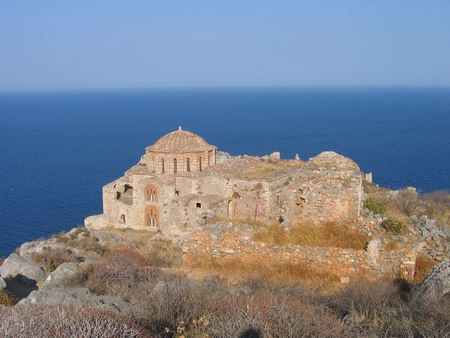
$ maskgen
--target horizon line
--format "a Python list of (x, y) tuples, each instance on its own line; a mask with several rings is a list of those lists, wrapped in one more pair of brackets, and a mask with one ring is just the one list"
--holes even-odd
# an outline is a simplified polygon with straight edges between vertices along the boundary
[(107, 91), (147, 90), (193, 90), (236, 89), (450, 89), (450, 84), (448, 85), (235, 85), (199, 86), (168, 86), (128, 87), (85, 87), (63, 88), (36, 88), (14, 89), (0, 89), (0, 93), (12, 93), (57, 92)]

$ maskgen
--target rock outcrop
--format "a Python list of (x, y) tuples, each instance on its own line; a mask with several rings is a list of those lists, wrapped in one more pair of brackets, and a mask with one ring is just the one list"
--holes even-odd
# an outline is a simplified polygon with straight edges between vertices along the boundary
[(42, 287), (46, 287), (53, 286), (53, 287), (60, 286), (63, 281), (72, 279), (72, 278), (76, 277), (82, 273), (83, 269), (76, 263), (70, 262), (61, 264), (54, 272), (50, 273)]
[(31, 292), (28, 297), (21, 300), (19, 304), (55, 305), (68, 305), (86, 307), (92, 307), (104, 309), (111, 309), (119, 312), (123, 312), (130, 307), (129, 303), (120, 298), (105, 296), (99, 296), (94, 294), (87, 288), (50, 287), (43, 287), (38, 290)]
[(438, 264), (431, 270), (427, 276), (421, 283), (417, 285), (414, 291), (413, 302), (420, 308), (432, 306), (450, 295), (450, 261), (446, 261)]
[(43, 268), (34, 265), (24, 258), (16, 254), (11, 254), (3, 263), (0, 269), (0, 276), (3, 278), (13, 278), (19, 275), (26, 278), (37, 282), (46, 278), (46, 274)]

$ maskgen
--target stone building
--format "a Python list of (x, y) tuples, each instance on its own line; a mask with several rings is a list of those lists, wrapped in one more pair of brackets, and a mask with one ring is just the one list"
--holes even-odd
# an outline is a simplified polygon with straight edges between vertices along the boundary
[(358, 217), (361, 205), (362, 185), (362, 177), (358, 166), (351, 160), (333, 152), (324, 152), (306, 162), (298, 160), (281, 160), (278, 153), (272, 156), (259, 157), (243, 156), (234, 157), (219, 151), (196, 134), (184, 130), (180, 128), (162, 137), (153, 145), (146, 148), (146, 152), (137, 164), (125, 172), (124, 176), (108, 184), (103, 187), (103, 214), (88, 217), (85, 221), (86, 227), (97, 228), (108, 227), (159, 230), (165, 233), (181, 234), (195, 228), (203, 219), (213, 217), (230, 218), (275, 219), (285, 226), (308, 221), (318, 223), (347, 221)]

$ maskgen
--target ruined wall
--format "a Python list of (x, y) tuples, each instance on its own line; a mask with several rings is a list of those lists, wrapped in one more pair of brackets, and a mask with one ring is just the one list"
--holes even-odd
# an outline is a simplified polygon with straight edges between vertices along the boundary
[(354, 162), (347, 158), (332, 152), (325, 152), (307, 162), (304, 167), (299, 170), (299, 176), (293, 184), (287, 186), (283, 192), (282, 214), (284, 218), (289, 225), (305, 222), (323, 223), (332, 222), (346, 222), (357, 219), (360, 213), (362, 190), (362, 177), (358, 167)]
[(244, 262), (255, 262), (261, 260), (279, 263), (306, 264), (320, 271), (336, 275), (341, 278), (352, 277), (399, 277), (410, 279), (414, 278), (414, 270), (416, 254), (414, 249), (406, 249), (394, 251), (386, 251), (377, 242), (366, 250), (345, 249), (337, 248), (324, 248), (302, 247), (298, 245), (288, 245), (280, 247), (275, 245), (270, 245), (252, 240), (253, 233), (252, 229), (241, 229), (230, 224), (204, 226), (203, 230), (192, 234), (184, 243), (183, 249), (185, 261), (195, 257), (208, 256), (218, 258), (235, 257)]

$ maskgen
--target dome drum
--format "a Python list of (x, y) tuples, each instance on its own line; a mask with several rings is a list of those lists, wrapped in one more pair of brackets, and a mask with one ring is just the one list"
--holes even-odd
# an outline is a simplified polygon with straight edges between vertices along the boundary
[(191, 132), (183, 130), (179, 126), (179, 129), (166, 135), (161, 138), (153, 145), (146, 148), (146, 154), (147, 164), (154, 173), (161, 174), (175, 174), (185, 172), (196, 172), (204, 170), (205, 168), (216, 164), (216, 157), (217, 147), (209, 144), (201, 137)]

